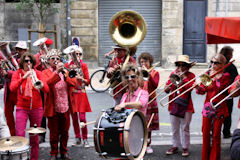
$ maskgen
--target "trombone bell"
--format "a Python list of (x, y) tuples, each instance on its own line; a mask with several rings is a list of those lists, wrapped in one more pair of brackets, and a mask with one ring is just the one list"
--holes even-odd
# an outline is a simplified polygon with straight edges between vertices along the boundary
[(212, 81), (211, 77), (206, 74), (202, 74), (201, 76), (200, 74), (200, 79), (202, 84), (207, 87), (208, 85), (209, 87), (212, 83)]
[(146, 34), (147, 27), (144, 19), (140, 14), (134, 11), (128, 10), (124, 10), (115, 14), (112, 18), (109, 24), (109, 31), (110, 35), (113, 40), (114, 41), (121, 46), (128, 47), (133, 47), (139, 44), (144, 38)]

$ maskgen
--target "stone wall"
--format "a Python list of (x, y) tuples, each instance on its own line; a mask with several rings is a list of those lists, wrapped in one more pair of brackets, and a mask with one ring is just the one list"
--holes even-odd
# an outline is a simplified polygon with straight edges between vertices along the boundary
[[(5, 3), (5, 0), (0, 0), (0, 10), (1, 14), (0, 19), (0, 40), (17, 41), (19, 37), (18, 36), (18, 28), (28, 28), (28, 25), (32, 25), (32, 29), (37, 29), (38, 23), (33, 17), (30, 11), (28, 10), (20, 11), (16, 9), (16, 3)], [(59, 8), (59, 12), (54, 14), (54, 15), (49, 16), (48, 20), (46, 23), (46, 29), (49, 30), (54, 30), (54, 24), (58, 25), (57, 26), (58, 44), (58, 49), (62, 49), (67, 46), (61, 45), (63, 44), (67, 44), (67, 35), (66, 28), (67, 30), (66, 21), (66, 0), (62, 0), (61, 3), (57, 3), (56, 2), (55, 7)], [(46, 36), (52, 38), (54, 41), (54, 35), (49, 33), (50, 34), (46, 34)], [(28, 37), (27, 34), (26, 37)]]
[(163, 67), (169, 67), (169, 65), (173, 65), (173, 63), (176, 59), (176, 55), (178, 55), (182, 54), (182, 50), (183, 22), (183, 1), (181, 0), (162, 0), (162, 61)]
[(72, 2), (71, 5), (71, 28), (72, 36), (81, 38), (80, 39), (80, 44), (84, 51), (84, 59), (93, 60), (97, 61), (98, 53), (98, 4), (96, 0), (77, 0), (79, 1)]

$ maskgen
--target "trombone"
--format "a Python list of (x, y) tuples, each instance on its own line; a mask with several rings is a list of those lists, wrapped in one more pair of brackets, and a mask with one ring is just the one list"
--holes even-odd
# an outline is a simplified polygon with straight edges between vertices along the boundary
[(240, 88), (235, 89), (229, 94), (224, 98), (216, 104), (214, 104), (213, 100), (220, 96), (220, 95), (226, 91), (235, 84), (239, 82), (239, 80), (238, 80), (234, 82), (223, 90), (216, 95), (212, 98), (211, 97), (210, 102), (212, 106), (212, 108), (216, 108), (223, 102), (234, 94), (238, 91), (239, 91)]
[[(171, 95), (178, 91), (182, 88), (194, 81), (195, 81), (197, 77), (194, 78), (189, 81), (175, 90), (164, 97), (160, 100), (160, 105), (164, 107), (170, 103), (171, 103), (184, 94), (190, 91), (198, 85), (202, 83), (205, 86), (210, 86), (212, 83), (212, 78), (216, 76), (216, 75), (222, 71), (227, 67), (232, 64), (235, 60), (232, 61), (225, 65), (215, 73), (209, 76), (210, 75), (205, 74), (205, 73), (199, 76), (200, 80), (200, 83), (195, 84), (191, 87), (186, 90), (177, 96), (175, 97), (167, 103), (163, 104), (162, 101)], [(211, 69), (206, 70), (208, 71)]]
[(160, 64), (160, 60), (159, 62), (157, 62), (154, 64), (153, 64), (151, 68), (147, 69), (142, 69), (141, 72), (143, 79), (143, 80), (147, 81), (145, 80), (148, 80), (149, 76), (149, 73), (156, 67), (158, 67), (156, 66)]

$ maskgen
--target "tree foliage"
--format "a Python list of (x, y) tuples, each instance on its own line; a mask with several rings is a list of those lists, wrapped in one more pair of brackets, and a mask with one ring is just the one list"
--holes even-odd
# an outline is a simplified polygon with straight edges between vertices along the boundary
[(43, 23), (46, 22), (48, 17), (58, 12), (58, 8), (56, 6), (55, 8), (54, 2), (55, 4), (57, 0), (20, 0), (20, 1), (17, 5), (17, 9), (20, 10), (26, 10), (24, 9), (30, 10), (33, 16), (39, 23)]

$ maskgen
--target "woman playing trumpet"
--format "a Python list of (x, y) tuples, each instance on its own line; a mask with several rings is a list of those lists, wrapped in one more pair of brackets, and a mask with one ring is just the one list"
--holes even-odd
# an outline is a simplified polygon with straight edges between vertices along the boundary
[[(203, 138), (202, 153), (202, 160), (217, 160), (221, 159), (221, 128), (224, 121), (224, 118), (228, 116), (228, 110), (226, 101), (222, 102), (216, 110), (209, 106), (210, 102), (210, 99), (220, 92), (230, 84), (230, 77), (229, 73), (223, 73), (222, 67), (223, 68), (224, 67), (226, 60), (224, 56), (220, 54), (217, 54), (212, 58), (211, 63), (211, 67), (210, 71), (207, 72), (207, 74), (212, 75), (217, 74), (211, 79), (213, 80), (211, 85), (209, 86), (204, 86), (202, 83), (199, 87), (199, 85), (196, 86), (197, 92), (199, 94), (207, 94), (206, 97), (204, 104), (203, 112), (202, 127)], [(227, 95), (223, 93), (216, 98), (215, 97), (214, 103), (218, 103), (221, 100)], [(211, 138), (210, 133), (212, 129), (213, 126), (212, 141), (211, 143)]]
[[(153, 113), (154, 115), (154, 116), (152, 120), (148, 129), (148, 146), (146, 152), (148, 153), (152, 153), (153, 151), (151, 147), (150, 148), (151, 140), (151, 132), (154, 130), (159, 130), (159, 119), (158, 110), (157, 101), (155, 98), (149, 105), (148, 103), (147, 112), (146, 118), (149, 123), (149, 121)], [(152, 93), (158, 87), (159, 79), (160, 79), (159, 72), (153, 69), (152, 69), (149, 74), (149, 77), (147, 81), (144, 81), (144, 84), (143, 89), (148, 91), (149, 95), (149, 101), (151, 101), (156, 96), (156, 92)], [(154, 60), (153, 56), (149, 53), (147, 52), (143, 52), (138, 58), (138, 62), (143, 70), (149, 70), (152, 66), (152, 64)]]
[[(174, 101), (170, 103), (168, 109), (170, 113), (170, 118), (172, 129), (173, 134), (172, 139), (173, 146), (166, 152), (167, 155), (171, 155), (177, 153), (178, 149), (179, 148), (181, 144), (183, 149), (182, 156), (189, 156), (190, 138), (190, 124), (192, 116), (194, 112), (194, 110), (191, 95), (191, 91), (190, 91), (178, 98)], [(175, 83), (173, 82), (169, 79), (164, 88), (165, 92), (167, 93), (171, 92), (175, 90), (179, 87), (183, 85), (192, 79), (196, 76), (191, 72), (188, 70), (191, 68), (192, 64), (193, 63), (189, 62), (189, 57), (186, 55), (179, 55), (175, 64), (177, 68), (174, 72), (173, 71), (169, 77), (170, 79), (174, 73), (180, 76), (180, 81), (179, 83)], [(169, 96), (169, 101), (177, 96), (182, 93), (186, 89), (191, 87), (194, 83), (194, 81), (183, 87), (178, 91), (174, 93)], [(181, 139), (180, 136), (180, 130), (181, 132)]]
[[(38, 127), (40, 126), (43, 114), (43, 110), (42, 106), (43, 106), (41, 99), (40, 90), (46, 93), (49, 91), (48, 85), (47, 85), (41, 72), (34, 69), (33, 70), (33, 66), (37, 63), (33, 55), (29, 53), (26, 53), (21, 56), (19, 64), (20, 68), (13, 74), (10, 86), (11, 91), (17, 91), (16, 117), (16, 135), (25, 137), (25, 131), (28, 118), (30, 121), (30, 127), (33, 127), (36, 123)], [(39, 148), (38, 135), (31, 135), (30, 137), (31, 155), (31, 160), (38, 160), (38, 154)], [(38, 89), (34, 87), (36, 87), (34, 83), (35, 82), (39, 82), (43, 85), (40, 85)]]

